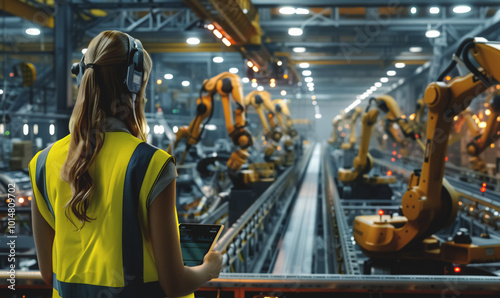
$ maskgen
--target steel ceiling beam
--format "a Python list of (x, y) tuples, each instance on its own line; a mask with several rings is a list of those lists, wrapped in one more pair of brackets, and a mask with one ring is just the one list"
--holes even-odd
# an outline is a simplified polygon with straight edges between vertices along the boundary
[[(435, 0), (431, 1), (427, 0), (399, 0), (395, 1), (379, 0), (359, 0), (355, 1), (345, 0), (310, 0), (306, 2), (302, 0), (275, 0), (271, 1), (267, 0), (252, 0), (253, 4), (258, 7), (272, 7), (287, 6), (310, 7), (386, 7), (421, 6), (425, 6), (438, 5), (451, 6), (459, 4), (456, 0)], [(465, 2), (469, 5), (480, 6), (498, 6), (498, 0), (469, 0)]]
[(456, 25), (463, 25), (461, 26), (482, 24), (486, 21), (484, 19), (476, 18), (467, 19), (465, 18), (448, 18), (444, 19), (438, 18), (418, 18), (390, 19), (386, 21), (382, 19), (337, 19), (339, 20), (324, 18), (320, 20), (315, 20), (305, 23), (308, 19), (302, 20), (295, 18), (289, 20), (279, 19), (273, 19), (260, 22), (261, 27), (266, 28), (266, 30), (279, 30), (280, 27), (298, 27), (321, 26), (343, 27), (348, 26), (352, 27), (359, 26), (368, 30), (373, 30), (377, 28), (388, 28), (404, 26), (409, 26), (406, 28), (399, 28), (402, 30), (418, 30), (422, 31), (422, 27), (417, 26), (425, 26), (424, 30), (429, 24), (433, 26), (439, 26), (447, 24)]
[(41, 9), (27, 4), (18, 0), (0, 0), (0, 11), (4, 11), (8, 13), (22, 18), (35, 23), (38, 25), (47, 27), (54, 28), (54, 19), (52, 15), (52, 11), (46, 10)]

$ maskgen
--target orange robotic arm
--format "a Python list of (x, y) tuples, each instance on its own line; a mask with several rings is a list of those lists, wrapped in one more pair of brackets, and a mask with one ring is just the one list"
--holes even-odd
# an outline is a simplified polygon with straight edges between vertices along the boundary
[[(354, 219), (354, 236), (357, 242), (365, 251), (373, 253), (387, 253), (400, 251), (412, 244), (420, 245), (422, 240), (448, 225), (455, 219), (458, 208), (457, 194), (443, 182), (445, 159), (449, 134), (453, 122), (453, 118), (466, 108), (474, 98), (485, 90), (491, 83), (491, 76), (498, 81), (500, 77), (500, 71), (496, 63), (500, 57), (500, 51), (497, 42), (493, 45), (487, 42), (480, 42), (476, 39), (466, 39), (455, 53), (459, 58), (463, 52), (463, 59), (471, 73), (464, 76), (454, 78), (447, 84), (440, 82), (435, 82), (428, 85), (425, 92), (425, 101), (429, 108), (426, 133), (427, 139), (421, 173), (416, 172), (411, 176), (409, 186), (402, 199), (402, 210), (405, 217), (399, 217), (399, 225), (391, 225), (392, 218), (382, 222), (375, 216), (359, 216)], [(475, 68), (469, 60), (468, 55), (469, 50), (484, 70)], [(452, 62), (440, 79), (453, 67), (456, 62)]]
[[(197, 143), (203, 131), (203, 122), (206, 118), (211, 117), (213, 110), (213, 97), (215, 93), (219, 93), (221, 97), (223, 106), (227, 131), (234, 144), (240, 147), (238, 151), (233, 152), (228, 162), (228, 168), (232, 170), (238, 170), (248, 157), (247, 148), (253, 144), (250, 134), (244, 129), (245, 119), (242, 87), (241, 82), (238, 76), (228, 72), (224, 72), (208, 80), (204, 81), (200, 97), (197, 102), (197, 115), (187, 129), (183, 128), (176, 134), (181, 137), (186, 138), (188, 145), (184, 154), (180, 161), (182, 162), (189, 147)], [(234, 113), (234, 121), (230, 101), (232, 97), (237, 106)]]
[(356, 136), (356, 128), (355, 130), (356, 123), (358, 119), (361, 115), (362, 114), (362, 110), (360, 107), (356, 107), (351, 117), (350, 130), (350, 137), (349, 135), (348, 143), (344, 143), (341, 145), (341, 149), (346, 150), (353, 149), (356, 142), (357, 137)]

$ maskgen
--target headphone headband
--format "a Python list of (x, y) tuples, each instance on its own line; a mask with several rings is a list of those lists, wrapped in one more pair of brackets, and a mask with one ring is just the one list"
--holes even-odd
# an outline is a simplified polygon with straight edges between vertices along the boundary
[[(127, 72), (125, 77), (124, 82), (128, 89), (130, 93), (137, 94), (140, 90), (142, 85), (143, 79), (144, 70), (143, 63), (143, 48), (141, 42), (135, 39), (129, 35), (124, 33), (127, 37), (128, 41), (127, 64)], [(80, 86), (81, 80), (86, 69), (89, 68), (95, 68), (96, 65), (93, 63), (85, 64), (85, 55), (83, 55), (81, 59), (80, 63), (76, 63), (72, 65), (71, 72), (76, 75), (77, 85)]]

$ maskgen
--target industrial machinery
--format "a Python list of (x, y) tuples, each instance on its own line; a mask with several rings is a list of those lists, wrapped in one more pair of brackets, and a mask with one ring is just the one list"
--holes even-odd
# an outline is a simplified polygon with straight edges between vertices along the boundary
[(353, 167), (350, 169), (339, 168), (338, 173), (338, 180), (343, 184), (339, 186), (339, 193), (342, 198), (350, 198), (351, 196), (359, 199), (372, 198), (377, 198), (390, 199), (392, 195), (392, 191), (386, 184), (397, 182), (395, 177), (382, 176), (376, 175), (368, 175), (373, 166), (373, 157), (368, 153), (372, 129), (376, 122), (379, 114), (378, 110), (369, 110), (370, 104), (362, 118), (362, 128), (361, 137), (358, 154), (353, 161)]
[[(292, 120), (290, 116), (290, 112), (287, 104), (285, 100), (281, 99), (276, 99), (272, 101), (272, 102), (275, 107), (276, 117), (283, 131), (283, 147), (285, 152), (284, 159), (284, 166), (291, 166), (295, 161), (295, 152), (294, 148), (295, 144), (294, 139), (298, 136), (298, 132), (293, 126)], [(274, 119), (271, 121), (275, 123)]]
[[(479, 155), (500, 137), (499, 130), (499, 122), (497, 118), (500, 116), (500, 92), (496, 92), (490, 95), (488, 102), (489, 102), (487, 113), (488, 117), (486, 124), (486, 126), (481, 134), (478, 130), (473, 133), (474, 138), (467, 146), (467, 151), (470, 157), (470, 163), (473, 170), (482, 173), (486, 173), (487, 171), (486, 165)], [(471, 116), (469, 114), (469, 119), (466, 118), (469, 129), (469, 131), (471, 126), (475, 128), (475, 124), (473, 121)]]
[[(467, 107), (474, 98), (484, 91), (496, 81), (500, 80), (500, 70), (496, 65), (500, 55), (500, 43), (488, 41), (482, 38), (468, 38), (462, 42), (455, 54), (452, 62), (439, 77), (437, 81), (428, 85), (425, 92), (425, 101), (429, 108), (424, 159), (421, 171), (417, 170), (411, 175), (407, 191), (403, 194), (401, 210), (404, 216), (388, 215), (362, 215), (355, 218), (353, 228), (354, 238), (365, 254), (374, 259), (412, 259), (438, 261), (449, 263), (464, 264), (500, 261), (500, 241), (484, 232), (481, 237), (469, 236), (461, 230), (449, 241), (439, 241), (433, 235), (455, 221), (459, 204), (456, 193), (451, 186), (443, 181), (445, 160), (450, 130), (453, 123), (452, 119)], [(447, 83), (441, 81), (455, 66), (460, 59), (471, 73), (456, 77)], [(481, 68), (476, 68), (469, 58), (469, 51)], [(418, 261), (414, 266), (424, 266), (431, 263)]]
[[(266, 91), (261, 91), (255, 90), (245, 96), (244, 100), (246, 111), (247, 111), (249, 106), (253, 106), (257, 112), (263, 127), (263, 132), (265, 137), (266, 143), (264, 153), (266, 161), (271, 161), (271, 157), (276, 150), (279, 142), (282, 136), (281, 129), (276, 125), (270, 126), (267, 118), (270, 118), (274, 117), (275, 111), (274, 105), (272, 104), (271, 97), (270, 93)], [(264, 109), (266, 110), (268, 117), (264, 114)]]
[[(406, 118), (404, 118), (402, 113), (399, 107), (394, 98), (388, 95), (383, 95), (376, 98), (371, 98), (369, 102), (375, 101), (378, 108), (386, 114), (386, 120), (384, 125), (384, 129), (393, 140), (401, 146), (401, 154), (407, 157), (407, 149), (408, 143), (405, 138), (409, 138), (415, 141), (415, 134), (414, 130), (412, 126)], [(397, 130), (393, 124), (397, 124), (404, 137), (402, 139), (398, 134)]]
[(343, 110), (341, 113), (333, 118), (332, 123), (333, 128), (332, 132), (331, 137), (328, 141), (328, 143), (335, 147), (338, 147), (341, 143), (340, 131), (342, 128), (342, 124), (345, 120), (346, 116), (346, 114)]
[(356, 134), (356, 128), (355, 130), (356, 123), (358, 119), (361, 115), (362, 114), (362, 110), (360, 107), (356, 107), (349, 120), (350, 120), (350, 126), (349, 124), (350, 130), (350, 136), (349, 134), (348, 142), (341, 145), (341, 149), (344, 150), (349, 150), (353, 149), (357, 139)]
[[(222, 101), (227, 131), (234, 144), (240, 148), (237, 151), (233, 152), (227, 163), (228, 169), (234, 171), (238, 171), (245, 162), (248, 157), (247, 148), (253, 144), (252, 136), (244, 129), (245, 123), (244, 105), (242, 87), (240, 79), (237, 75), (228, 72), (224, 72), (210, 79), (204, 81), (197, 102), (197, 112), (195, 118), (188, 127), (180, 127), (176, 134), (176, 139), (174, 145), (174, 149), (182, 139), (187, 139), (186, 148), (182, 156), (178, 161), (178, 164), (182, 164), (191, 146), (198, 143), (204, 130), (205, 126), (210, 120), (213, 114), (214, 93), (220, 94)], [(236, 103), (237, 107), (234, 112), (234, 123), (230, 103), (231, 99)], [(173, 150), (171, 144), (167, 150), (171, 154)], [(206, 118), (208, 120), (203, 122)]]

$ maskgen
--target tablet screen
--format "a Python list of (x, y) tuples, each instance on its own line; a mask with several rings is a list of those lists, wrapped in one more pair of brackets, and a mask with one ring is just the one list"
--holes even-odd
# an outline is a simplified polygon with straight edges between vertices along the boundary
[(193, 266), (202, 265), (204, 257), (211, 249), (217, 240), (223, 227), (222, 225), (187, 224), (180, 224), (179, 228), (180, 234), (180, 241), (183, 260), (185, 266)]

